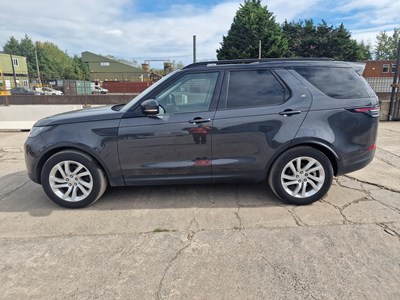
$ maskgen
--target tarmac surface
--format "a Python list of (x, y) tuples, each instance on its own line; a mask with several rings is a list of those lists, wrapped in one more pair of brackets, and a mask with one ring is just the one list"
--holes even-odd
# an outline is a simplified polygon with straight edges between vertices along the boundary
[(326, 197), (313, 205), (297, 207), (280, 202), (264, 184), (241, 184), (108, 188), (104, 196), (92, 206), (78, 210), (65, 209), (50, 202), (39, 185), (30, 181), (26, 174), (22, 148), (27, 132), (0, 132), (0, 299), (281, 299), (400, 299), (400, 122), (380, 123), (377, 152), (373, 162), (362, 170), (335, 178), (334, 184)]

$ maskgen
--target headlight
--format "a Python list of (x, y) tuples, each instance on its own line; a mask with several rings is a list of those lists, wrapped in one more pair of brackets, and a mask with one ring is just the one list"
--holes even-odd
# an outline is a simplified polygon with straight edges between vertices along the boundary
[(45, 127), (32, 127), (32, 128), (30, 132), (28, 137), (34, 137), (47, 130), (51, 127), (47, 126)]

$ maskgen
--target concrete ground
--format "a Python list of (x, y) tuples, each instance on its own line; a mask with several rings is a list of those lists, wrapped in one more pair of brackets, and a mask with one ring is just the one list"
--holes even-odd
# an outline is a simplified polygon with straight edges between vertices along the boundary
[(25, 172), (22, 149), (27, 133), (15, 132), (0, 132), (0, 299), (262, 299), (400, 299), (400, 122), (380, 123), (378, 147), (375, 159), (367, 168), (335, 179), (334, 184), (326, 197), (313, 205), (299, 207), (283, 204), (262, 184), (244, 185), (240, 184), (184, 186), (109, 188), (101, 200), (91, 207), (78, 210), (64, 209), (50, 202), (40, 187), (29, 180)]

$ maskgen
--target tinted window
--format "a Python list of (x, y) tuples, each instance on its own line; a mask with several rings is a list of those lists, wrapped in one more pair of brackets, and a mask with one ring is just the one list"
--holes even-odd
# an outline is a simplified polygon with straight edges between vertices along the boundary
[(212, 98), (219, 73), (217, 72), (211, 72), (213, 73), (188, 74), (179, 79), (171, 86), (157, 95), (155, 98), (165, 109), (167, 113), (189, 112), (206, 111), (209, 109)]
[(281, 84), (269, 70), (252, 70), (248, 71), (232, 71), (230, 74), (227, 101), (227, 108), (251, 107), (275, 105), (283, 103), (285, 100), (285, 96), (289, 94), (287, 89)]
[(351, 68), (313, 67), (309, 67), (305, 68), (294, 68), (298, 73), (322, 92), (331, 97), (339, 99), (351, 99), (365, 97), (369, 97), (364, 85), (360, 79), (358, 74)]

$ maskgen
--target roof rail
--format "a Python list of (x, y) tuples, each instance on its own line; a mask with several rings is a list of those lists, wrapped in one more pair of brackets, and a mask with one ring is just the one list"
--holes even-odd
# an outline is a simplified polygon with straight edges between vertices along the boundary
[(298, 57), (300, 58), (272, 58), (250, 59), (240, 59), (226, 60), (208, 61), (193, 63), (186, 66), (182, 69), (187, 69), (202, 66), (213, 66), (217, 65), (238, 64), (244, 64), (261, 63), (265, 62), (284, 61), (301, 61), (305, 60), (318, 61), (333, 61), (333, 59), (329, 58), (325, 58), (306, 57), (302, 58)]

